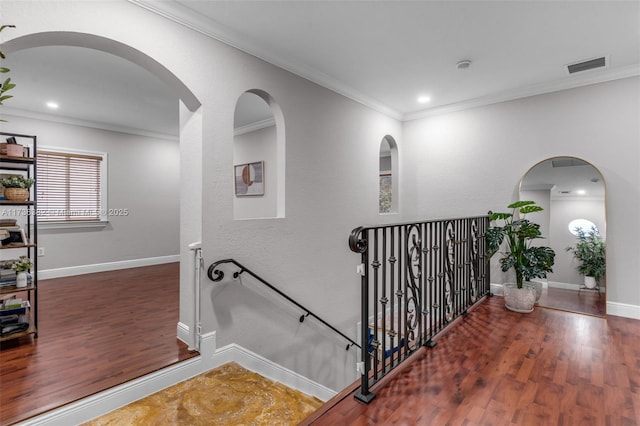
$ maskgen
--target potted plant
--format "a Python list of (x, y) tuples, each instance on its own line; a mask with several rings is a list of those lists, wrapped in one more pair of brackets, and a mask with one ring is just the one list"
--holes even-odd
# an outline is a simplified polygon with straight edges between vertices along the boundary
[[(527, 214), (544, 210), (533, 201), (519, 201), (508, 205), (512, 212), (494, 213), (490, 214), (490, 221), (502, 221), (502, 225), (495, 224), (488, 229), (486, 234), (488, 250), (490, 257), (498, 253), (505, 240), (506, 242), (505, 251), (501, 252), (502, 256), (499, 260), (502, 272), (506, 272), (513, 268), (516, 276), (516, 284), (504, 284), (505, 307), (510, 310), (518, 312), (531, 312), (541, 292), (541, 285), (528, 281), (534, 278), (546, 278), (547, 273), (552, 272), (555, 256), (555, 252), (550, 247), (532, 246), (532, 242), (536, 239), (543, 238), (540, 231), (540, 225), (532, 222), (525, 218)], [(516, 219), (516, 211), (519, 215)]]
[[(11, 83), (11, 78), (6, 78), (0, 85), (0, 105), (3, 105), (3, 101), (11, 98), (13, 96), (5, 93), (7, 92), (15, 87), (15, 84)], [(0, 32), (7, 28), (15, 28), (15, 25), (0, 25)], [(7, 73), (11, 70), (5, 67), (0, 67), (0, 73)], [(0, 50), (0, 58), (5, 59), (4, 53)], [(0, 121), (7, 121), (1, 119)]]
[(4, 196), (7, 200), (18, 201), (26, 201), (29, 197), (29, 189), (36, 181), (32, 178), (25, 177), (21, 175), (12, 175), (2, 179), (0, 179), (0, 183), (4, 188)]
[(27, 272), (30, 271), (33, 265), (29, 257), (25, 256), (20, 256), (19, 260), (15, 261), (11, 266), (12, 269), (16, 271), (16, 287), (20, 288), (28, 286), (26, 285), (28, 280), (27, 276)]
[(576, 228), (576, 232), (578, 240), (575, 246), (567, 247), (567, 251), (572, 252), (574, 256), (581, 263), (576, 268), (579, 273), (584, 276), (584, 285), (589, 289), (595, 288), (599, 280), (605, 275), (606, 269), (606, 250), (605, 243), (596, 228), (593, 227), (588, 233), (581, 228)]

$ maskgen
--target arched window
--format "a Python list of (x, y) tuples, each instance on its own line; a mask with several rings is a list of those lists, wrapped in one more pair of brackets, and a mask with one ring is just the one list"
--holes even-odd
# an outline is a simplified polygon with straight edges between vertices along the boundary
[(397, 166), (398, 160), (397, 149), (397, 145), (395, 141), (391, 136), (387, 135), (382, 140), (380, 144), (379, 159), (379, 213), (383, 214), (388, 213), (394, 213), (398, 211), (398, 177)]
[(283, 119), (281, 111), (271, 96), (266, 92), (256, 89), (242, 93), (236, 104), (234, 119), (234, 144), (233, 148), (234, 188), (234, 219), (251, 219), (284, 217), (284, 175), (285, 167)]

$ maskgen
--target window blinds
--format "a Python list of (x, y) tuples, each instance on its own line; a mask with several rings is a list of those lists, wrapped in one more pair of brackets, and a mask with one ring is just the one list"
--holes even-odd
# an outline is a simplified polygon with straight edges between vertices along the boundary
[(98, 156), (59, 152), (38, 151), (37, 160), (38, 220), (43, 222), (58, 221), (99, 221), (101, 216), (101, 165), (102, 157)]

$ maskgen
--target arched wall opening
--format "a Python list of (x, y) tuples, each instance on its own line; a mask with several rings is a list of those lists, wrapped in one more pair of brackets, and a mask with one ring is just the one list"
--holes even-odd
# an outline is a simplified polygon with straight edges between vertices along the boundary
[(180, 315), (178, 326), (178, 338), (193, 345), (191, 333), (195, 328), (196, 320), (194, 316), (196, 300), (196, 294), (193, 284), (195, 280), (193, 253), (188, 247), (190, 243), (200, 241), (202, 237), (202, 163), (193, 159), (202, 159), (202, 128), (201, 103), (192, 91), (180, 79), (161, 63), (136, 48), (108, 38), (87, 33), (52, 31), (25, 35), (9, 40), (2, 44), (2, 50), (7, 56), (14, 52), (25, 49), (50, 46), (71, 46), (92, 49), (112, 54), (136, 64), (149, 72), (166, 84), (167, 90), (180, 100), (180, 181), (190, 183), (180, 186)]
[(396, 142), (392, 136), (387, 135), (382, 138), (380, 143), (379, 154), (379, 214), (397, 213), (398, 209), (399, 187), (398, 182), (399, 178), (398, 167), (398, 151)]
[(237, 100), (234, 115), (234, 134), (233, 155), (234, 177), (234, 219), (285, 218), (285, 180), (286, 166), (284, 120), (281, 109), (270, 94), (260, 89), (251, 89), (243, 93)]

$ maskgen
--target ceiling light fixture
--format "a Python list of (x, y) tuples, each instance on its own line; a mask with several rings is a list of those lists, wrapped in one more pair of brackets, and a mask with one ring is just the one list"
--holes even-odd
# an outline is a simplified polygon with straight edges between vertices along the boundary
[(456, 63), (456, 68), (458, 69), (465, 70), (469, 68), (471, 64), (471, 61), (469, 60), (462, 60)]
[(417, 97), (417, 101), (422, 104), (424, 104), (430, 102), (431, 98), (428, 96), (424, 95)]
[(578, 190), (577, 193), (579, 195), (585, 195), (586, 193), (586, 191), (584, 190)]
[(57, 109), (59, 108), (59, 104), (55, 102), (51, 101), (50, 101), (46, 103), (46, 106), (51, 109)]

